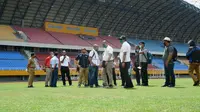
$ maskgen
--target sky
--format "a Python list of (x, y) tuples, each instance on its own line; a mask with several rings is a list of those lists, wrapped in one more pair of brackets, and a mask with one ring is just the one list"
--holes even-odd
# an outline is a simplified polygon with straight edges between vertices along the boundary
[(197, 7), (198, 8), (200, 8), (200, 0), (183, 0)]

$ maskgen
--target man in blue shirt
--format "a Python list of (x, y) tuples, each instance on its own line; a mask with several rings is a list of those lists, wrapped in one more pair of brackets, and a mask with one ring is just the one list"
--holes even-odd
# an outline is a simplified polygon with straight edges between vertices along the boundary
[(86, 88), (88, 85), (88, 76), (89, 68), (88, 70), (89, 64), (89, 54), (88, 56), (87, 52), (85, 48), (83, 49), (82, 49), (80, 54), (76, 57), (77, 65), (80, 69), (80, 74), (78, 84), (79, 88), (81, 85), (82, 84), (84, 84)]
[[(189, 74), (192, 78), (194, 82), (193, 86), (199, 86), (200, 76), (199, 68), (200, 66), (200, 56), (199, 58), (200, 54), (200, 48), (196, 46), (195, 42), (192, 40), (191, 39), (188, 43), (189, 47), (188, 52), (186, 54), (187, 59), (188, 59), (190, 64), (189, 65)], [(196, 77), (194, 74), (194, 69), (196, 73)]]

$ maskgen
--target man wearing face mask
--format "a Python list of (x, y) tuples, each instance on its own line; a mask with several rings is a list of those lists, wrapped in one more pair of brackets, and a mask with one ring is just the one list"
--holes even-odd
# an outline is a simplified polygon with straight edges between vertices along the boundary
[(120, 64), (121, 72), (121, 76), (124, 77), (125, 85), (124, 83), (124, 88), (130, 88), (134, 87), (130, 76), (129, 73), (130, 66), (131, 62), (130, 55), (131, 51), (131, 47), (127, 41), (126, 42), (126, 38), (125, 36), (121, 36), (119, 39), (121, 44), (122, 44), (120, 51), (119, 58), (120, 56)]
[(89, 67), (89, 84), (92, 89), (93, 85), (95, 85), (95, 87), (99, 87), (98, 82), (98, 67), (100, 64), (99, 56), (97, 50), (98, 52), (98, 46), (99, 45), (95, 44), (94, 43), (93, 48), (90, 52), (89, 55), (90, 66)]
[[(46, 74), (45, 83), (45, 87), (49, 87), (51, 84), (51, 73), (52, 75), (50, 63), (51, 58), (55, 55), (54, 54), (53, 52), (50, 52), (50, 54), (45, 60), (44, 66), (45, 68)], [(49, 82), (49, 86), (48, 84)]]
[(104, 49), (103, 58), (103, 64), (102, 62), (103, 71), (102, 76), (103, 74), (103, 85), (104, 87), (108, 87), (112, 88), (113, 86), (112, 82), (113, 76), (112, 78), (112, 73), (113, 59), (114, 61), (113, 54), (113, 48), (107, 44), (106, 40), (103, 41), (103, 46), (105, 50)]
[[(139, 52), (139, 59), (141, 70), (142, 82), (142, 86), (148, 86), (148, 72), (147, 71), (148, 67), (147, 56), (147, 52), (148, 52), (146, 48), (145, 50), (145, 42), (141, 41), (139, 44), (140, 49)], [(139, 66), (138, 69), (140, 69)]]
[(175, 82), (174, 67), (174, 63), (173, 58), (174, 48), (171, 44), (171, 39), (168, 37), (166, 37), (163, 39), (165, 48), (164, 50), (163, 59), (164, 63), (165, 79), (165, 84), (161, 87), (168, 87), (166, 86), (171, 87), (175, 87)]
[(136, 74), (136, 80), (138, 87), (140, 84), (140, 75), (138, 67), (139, 67), (139, 53), (140, 47), (138, 46), (136, 46), (135, 51), (135, 59), (134, 66), (134, 70)]

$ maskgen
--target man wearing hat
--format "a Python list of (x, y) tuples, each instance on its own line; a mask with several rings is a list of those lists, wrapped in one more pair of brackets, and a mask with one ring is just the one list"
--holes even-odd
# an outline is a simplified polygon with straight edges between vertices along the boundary
[[(199, 71), (200, 67), (199, 69), (200, 65), (200, 48), (196, 46), (195, 42), (192, 40), (191, 39), (188, 43), (189, 47), (188, 52), (186, 54), (187, 59), (188, 59), (190, 64), (189, 65), (189, 74), (192, 78), (194, 82), (193, 86), (199, 86), (200, 76), (200, 71), (199, 73), (200, 69)], [(196, 77), (194, 74), (194, 69), (196, 73)]]
[(120, 52), (119, 56), (120, 60), (121, 76), (124, 77), (125, 85), (124, 83), (124, 88), (132, 88), (133, 86), (133, 84), (130, 76), (128, 70), (130, 69), (130, 65), (131, 59), (130, 60), (131, 47), (127, 41), (126, 42), (126, 38), (125, 36), (121, 36), (119, 39), (121, 44), (122, 44), (120, 51)]
[(148, 52), (146, 48), (145, 50), (145, 43), (146, 42), (143, 41), (139, 42), (139, 48), (140, 46), (139, 55), (139, 60), (140, 66), (137, 68), (141, 70), (142, 84), (142, 86), (148, 86), (148, 74), (147, 70), (148, 68), (147, 53)]
[(95, 85), (95, 87), (99, 87), (98, 82), (98, 67), (100, 64), (99, 56), (97, 50), (98, 52), (98, 46), (99, 45), (95, 44), (94, 43), (93, 48), (90, 52), (89, 55), (90, 66), (89, 67), (89, 83), (90, 87), (94, 87), (92, 86)]
[(174, 62), (172, 58), (173, 57), (174, 49), (174, 48), (171, 44), (171, 39), (169, 37), (165, 37), (163, 40), (164, 43), (163, 43), (165, 47), (164, 50), (163, 58), (164, 64), (165, 80), (165, 84), (161, 87), (168, 87), (166, 86), (171, 87), (175, 87), (175, 82), (174, 67)]
[(112, 73), (113, 59), (114, 61), (113, 54), (113, 48), (109, 45), (108, 44), (105, 39), (103, 42), (104, 51), (103, 56), (103, 64), (102, 62), (103, 71), (102, 76), (103, 74), (103, 85), (104, 87), (108, 87), (112, 88), (113, 86), (112, 82), (113, 80)]

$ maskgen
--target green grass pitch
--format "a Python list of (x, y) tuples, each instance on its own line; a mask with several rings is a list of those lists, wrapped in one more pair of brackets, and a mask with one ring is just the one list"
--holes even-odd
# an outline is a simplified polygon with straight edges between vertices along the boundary
[[(77, 82), (73, 82), (73, 86), (71, 87), (68, 86), (64, 87), (62, 86), (62, 82), (58, 82), (58, 88), (44, 88), (44, 82), (35, 82), (34, 84), (35, 88), (27, 88), (27, 82), (22, 82), (0, 83), (0, 112), (200, 112), (200, 87), (193, 87), (192, 84), (193, 84), (192, 79), (177, 79), (177, 84), (176, 88), (160, 88), (164, 81), (163, 79), (150, 79), (149, 82), (150, 86), (148, 87), (135, 86), (135, 89), (123, 89), (122, 87), (118, 86), (113, 89), (97, 88), (77, 88)], [(118, 81), (119, 86), (121, 81)]]

